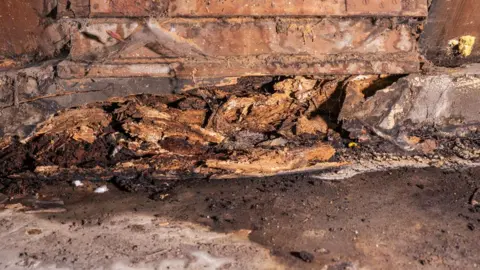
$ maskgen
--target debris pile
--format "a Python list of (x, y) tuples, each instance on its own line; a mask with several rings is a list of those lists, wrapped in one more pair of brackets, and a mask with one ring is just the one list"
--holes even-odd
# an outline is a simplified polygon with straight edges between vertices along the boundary
[(337, 99), (337, 91), (344, 81), (344, 77), (311, 79), (296, 77), (278, 81), (271, 87), (261, 87), (253, 91), (245, 92), (240, 88), (209, 88), (192, 90), (184, 93), (160, 96), (144, 95), (121, 98), (63, 111), (38, 126), (35, 134), (20, 143), (11, 138), (4, 146), (0, 166), (1, 173), (4, 177), (29, 170), (41, 175), (53, 176), (63, 171), (96, 170), (118, 175), (127, 172), (151, 171), (166, 177), (192, 175), (206, 176), (236, 174), (271, 174), (310, 167), (318, 163), (331, 160), (335, 153), (335, 148), (326, 141), (342, 140), (335, 130), (336, 122), (328, 113), (333, 99)]
[(158, 95), (136, 95), (112, 99), (62, 111), (38, 126), (33, 135), (20, 142), (18, 138), (6, 137), (0, 144), (0, 192), (7, 194), (26, 192), (25, 185), (35, 187), (46, 181), (61, 179), (71, 182), (75, 180), (88, 182), (109, 181), (124, 191), (147, 191), (163, 197), (171, 180), (202, 177), (262, 176), (287, 172), (334, 168), (353, 162), (376, 159), (386, 154), (401, 157), (421, 155), (444, 164), (444, 157), (452, 156), (473, 162), (479, 158), (478, 129), (479, 124), (476, 94), (478, 80), (477, 76), (416, 75), (404, 76), (364, 75), (356, 76), (293, 77), (260, 82), (256, 77), (236, 85), (199, 88), (178, 93)]

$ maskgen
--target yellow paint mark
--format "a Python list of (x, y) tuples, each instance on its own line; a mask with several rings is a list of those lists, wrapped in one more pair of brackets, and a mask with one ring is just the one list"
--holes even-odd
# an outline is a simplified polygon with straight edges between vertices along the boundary
[(358, 143), (354, 142), (350, 142), (348, 145), (349, 148), (357, 148), (359, 146)]
[(467, 35), (468, 36), (464, 36), (460, 37), (458, 45), (459, 47), (459, 52), (465, 57), (469, 56), (472, 52), (476, 39), (476, 37)]

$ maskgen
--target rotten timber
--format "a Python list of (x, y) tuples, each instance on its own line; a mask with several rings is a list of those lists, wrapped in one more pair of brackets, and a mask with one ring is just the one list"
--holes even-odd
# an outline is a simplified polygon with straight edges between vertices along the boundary
[(376, 58), (370, 59), (352, 59), (340, 61), (320, 61), (305, 57), (274, 57), (263, 59), (240, 58), (229, 60), (226, 70), (224, 61), (206, 61), (190, 62), (182, 59), (178, 62), (169, 63), (131, 64), (87, 64), (75, 62), (62, 62), (59, 66), (59, 77), (65, 79), (113, 78), (144, 77), (151, 77), (181, 79), (190, 79), (194, 81), (201, 81), (206, 78), (214, 78), (248, 76), (293, 75), (313, 75), (332, 74), (336, 75), (359, 74), (402, 74), (419, 72), (417, 58), (409, 55), (398, 55), (396, 63)]
[[(193, 90), (182, 94), (166, 93), (162, 96), (142, 95), (92, 103), (88, 105), (63, 111), (41, 123), (32, 136), (24, 140), (23, 147), (31, 148), (30, 152), (37, 167), (51, 164), (48, 155), (62, 152), (66, 159), (59, 159), (52, 164), (63, 166), (81, 165), (92, 159), (97, 164), (115, 164), (114, 170), (122, 171), (134, 168), (147, 167), (158, 168), (165, 173), (193, 173), (202, 175), (214, 173), (245, 173), (249, 174), (276, 173), (314, 166), (319, 162), (325, 162), (331, 159), (335, 153), (335, 149), (327, 143), (321, 142), (331, 130), (326, 120), (318, 121), (323, 117), (318, 115), (317, 107), (327, 102), (334, 93), (342, 78), (328, 78), (315, 80), (300, 77), (284, 80), (275, 84), (271, 93), (256, 91), (245, 95), (245, 91), (240, 88), (229, 91), (221, 88)], [(308, 121), (322, 123), (322, 128), (313, 129), (302, 127)], [(16, 168), (2, 168), (4, 158), (0, 164), (0, 174), (11, 172)], [(88, 148), (95, 148), (99, 151), (82, 151)], [(34, 105), (34, 102), (18, 105)], [(338, 166), (332, 162), (331, 166)], [(301, 118), (302, 124), (297, 120)]]
[(132, 77), (116, 78), (105, 78), (100, 80), (84, 79), (74, 79), (66, 80), (55, 77), (56, 72), (50, 62), (41, 66), (6, 72), (0, 74), (0, 88), (2, 95), (0, 99), (0, 111), (3, 121), (0, 125), (0, 136), (16, 135), (23, 137), (28, 136), (35, 129), (36, 125), (44, 121), (61, 110), (86, 105), (90, 103), (106, 101), (111, 98), (142, 94), (166, 95), (184, 91), (204, 86), (215, 86), (230, 85), (237, 82), (237, 78), (211, 78), (197, 79), (187, 78), (183, 79), (179, 78)]

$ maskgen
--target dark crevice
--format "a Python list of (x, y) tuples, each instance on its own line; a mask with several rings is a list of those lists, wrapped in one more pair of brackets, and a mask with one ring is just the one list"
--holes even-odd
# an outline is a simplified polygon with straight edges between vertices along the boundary
[[(336, 125), (343, 103), (345, 99), (345, 84), (346, 80), (339, 81), (333, 94), (329, 98), (329, 99), (319, 106), (313, 116), (318, 115), (323, 117), (329, 122)], [(326, 83), (325, 81), (322, 85)]]
[(104, 42), (97, 36), (93, 34), (86, 32), (81, 32), (81, 34), (87, 38), (95, 41), (99, 43), (104, 44)]
[(57, 56), (59, 58), (63, 58), (63, 59), (67, 58), (70, 54), (71, 48), (71, 40), (68, 40), (60, 49)]
[(365, 99), (367, 99), (375, 94), (377, 91), (382, 90), (392, 85), (402, 78), (408, 76), (408, 74), (403, 74), (399, 75), (391, 75), (384, 78), (378, 78), (380, 79), (374, 81), (370, 86), (366, 88), (363, 92)]
[(54, 7), (45, 17), (51, 19), (55, 19), (57, 18), (58, 10), (58, 5)]

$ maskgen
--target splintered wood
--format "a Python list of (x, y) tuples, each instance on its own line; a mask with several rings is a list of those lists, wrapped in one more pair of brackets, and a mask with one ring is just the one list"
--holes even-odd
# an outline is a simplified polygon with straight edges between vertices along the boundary
[(56, 117), (45, 122), (40, 126), (36, 134), (38, 135), (55, 134), (63, 133), (77, 141), (84, 141), (92, 144), (101, 133), (102, 129), (109, 125), (111, 121), (111, 116), (106, 113), (105, 111), (98, 108), (89, 109), (83, 108), (82, 109), (72, 110), (62, 113)]
[[(344, 78), (330, 78), (308, 79), (301, 76), (277, 82), (268, 92), (256, 90), (248, 94), (238, 87), (233, 90), (211, 89), (197, 89), (187, 93), (162, 96), (134, 96), (65, 111), (42, 124), (36, 133), (27, 143), (36, 149), (37, 153), (34, 157), (39, 163), (44, 158), (50, 158), (46, 164), (52, 165), (50, 152), (68, 157), (73, 154), (75, 160), (71, 163), (65, 163), (77, 165), (79, 160), (92, 160), (87, 156), (94, 154), (87, 151), (72, 150), (72, 154), (68, 153), (69, 144), (75, 141), (78, 148), (107, 147), (107, 150), (99, 150), (96, 154), (104, 152), (106, 156), (105, 162), (114, 165), (116, 171), (136, 169), (143, 170), (150, 168), (168, 174), (194, 173), (203, 175), (208, 174), (220, 175), (233, 173), (250, 174), (270, 174), (312, 167), (319, 163), (330, 161), (336, 152), (332, 145), (322, 142), (328, 134), (335, 133), (328, 127), (334, 120), (322, 114), (321, 107), (327, 105)], [(47, 142), (39, 146), (33, 146), (42, 140)], [(56, 149), (59, 144), (63, 149)]]

